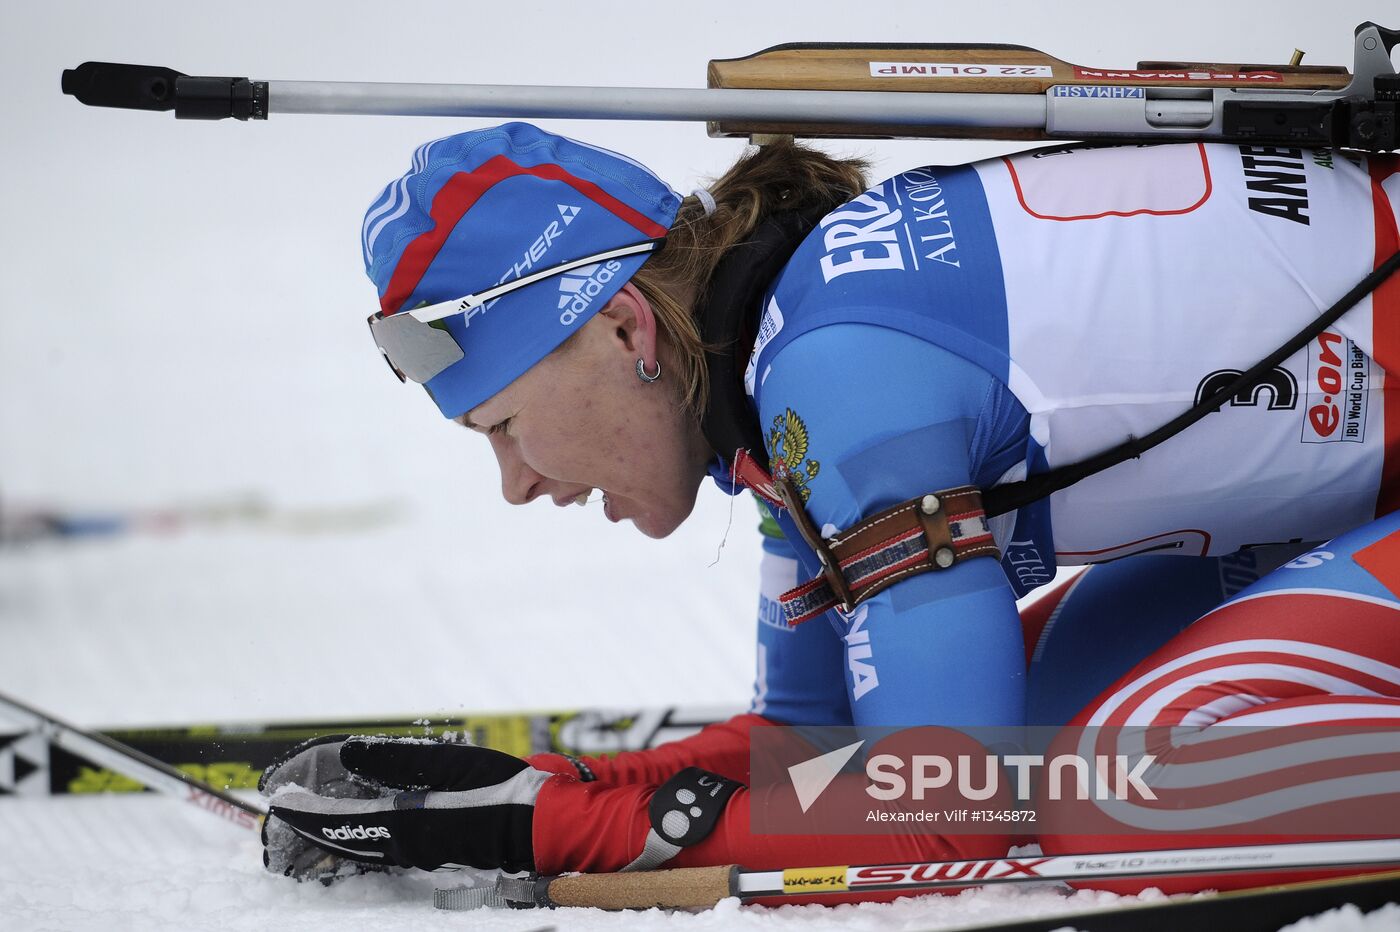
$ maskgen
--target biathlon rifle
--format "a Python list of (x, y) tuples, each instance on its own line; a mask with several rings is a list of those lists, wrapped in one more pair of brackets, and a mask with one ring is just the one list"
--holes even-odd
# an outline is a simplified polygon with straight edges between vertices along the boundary
[(780, 45), (746, 57), (710, 61), (706, 89), (584, 87), (277, 81), (187, 75), (164, 67), (88, 62), (63, 73), (62, 90), (86, 105), (173, 112), (180, 119), (266, 119), (274, 113), (685, 121), (705, 121), (712, 136), (794, 135), (800, 137), (1046, 139), (1125, 141), (1214, 140), (1293, 146), (1326, 146), (1374, 152), (1400, 149), (1400, 76), (1390, 58), (1400, 33), (1367, 21), (1355, 29), (1353, 67), (1302, 65), (1299, 51), (1288, 65), (1143, 60), (1132, 70), (1079, 67), (1028, 47), (1011, 45), (811, 43)]

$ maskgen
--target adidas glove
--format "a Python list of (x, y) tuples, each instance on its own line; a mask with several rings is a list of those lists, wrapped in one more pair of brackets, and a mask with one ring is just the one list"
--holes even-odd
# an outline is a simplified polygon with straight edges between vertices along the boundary
[[(338, 858), (380, 867), (391, 866), (431, 869), (460, 866), (511, 871), (533, 870), (532, 824), (535, 800), (544, 782), (555, 775), (531, 768), (525, 761), (491, 749), (431, 740), (352, 737), (307, 748), (277, 769), (265, 783), (271, 796), (268, 837), (283, 828)], [(264, 854), (269, 869), (296, 875), (285, 867), (294, 860), (282, 852), (274, 857)], [(297, 776), (311, 770), (315, 779), (303, 783)]]
[[(327, 798), (374, 799), (383, 795), (379, 789), (354, 779), (340, 763), (339, 748), (349, 736), (341, 734), (316, 738), (299, 745), (267, 767), (259, 779), (258, 788), (262, 795), (271, 796), (283, 788), (295, 785)], [(328, 884), (338, 878), (377, 869), (371, 865), (345, 859), (330, 850), (305, 839), (279, 818), (269, 815), (264, 821), (262, 829), (263, 860), (267, 870), (302, 881), (315, 879)]]

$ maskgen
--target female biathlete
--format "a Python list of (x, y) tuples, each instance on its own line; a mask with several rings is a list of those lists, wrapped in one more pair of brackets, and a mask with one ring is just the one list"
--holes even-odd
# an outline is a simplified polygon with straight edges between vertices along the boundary
[[(306, 877), (340, 860), (430, 868), (452, 864), (552, 873), (731, 863), (757, 868), (1001, 856), (1006, 835), (811, 836), (751, 833), (749, 789), (749, 730), (768, 724), (886, 726), (1055, 724), (1126, 715), (1122, 677), (1144, 680), (1196, 729), (1278, 704), (1320, 719), (1357, 715), (1356, 694), (1387, 717), (1400, 705), (1400, 639), (1381, 635), (1398, 607), (1386, 575), (1356, 559), (1398, 525), (1371, 521), (1396, 509), (1400, 412), (1387, 410), (1387, 371), (1400, 371), (1400, 281), (1383, 282), (1336, 322), (1203, 419), (1142, 455), (1002, 514), (989, 516), (981, 497), (1151, 433), (1262, 361), (1395, 252), (1400, 180), (1395, 159), (1278, 147), (1192, 144), (1048, 149), (962, 166), (914, 168), (868, 188), (860, 166), (785, 143), (748, 154), (710, 189), (682, 198), (639, 163), (517, 122), (426, 143), (368, 210), (362, 232), (364, 260), (381, 298), (370, 330), (397, 376), (422, 383), (444, 415), (485, 436), (497, 458), (507, 501), (571, 503), (601, 490), (608, 518), (661, 538), (686, 519), (707, 473), (730, 494), (749, 487), (767, 501), (753, 711), (679, 742), (610, 759), (514, 758), (481, 748), (367, 739), (323, 741), (269, 771), (268, 867)], [(1296, 612), (1277, 595), (1305, 571), (1283, 568), (1221, 609), (1220, 602), (1307, 547), (1353, 530), (1301, 587), (1328, 593)], [(1014, 601), (1071, 564), (1096, 565), (1021, 621)], [(1250, 642), (1250, 676), (1210, 661)], [(1060, 845), (1112, 846), (1123, 839), (1075, 837)], [(1323, 650), (1327, 675), (1310, 675)]]

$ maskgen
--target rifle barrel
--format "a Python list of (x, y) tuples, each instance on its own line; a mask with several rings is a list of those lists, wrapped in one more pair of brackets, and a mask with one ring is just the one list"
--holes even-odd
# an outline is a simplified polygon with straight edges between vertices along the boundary
[(938, 125), (996, 128), (1042, 128), (1046, 125), (1047, 105), (1044, 95), (960, 93), (925, 94), (866, 91), (835, 91), (471, 85), (289, 81), (269, 81), (268, 110), (275, 113), (477, 117), (529, 119), (549, 118), (660, 121), (754, 121), (827, 124), (842, 122), (894, 125)]

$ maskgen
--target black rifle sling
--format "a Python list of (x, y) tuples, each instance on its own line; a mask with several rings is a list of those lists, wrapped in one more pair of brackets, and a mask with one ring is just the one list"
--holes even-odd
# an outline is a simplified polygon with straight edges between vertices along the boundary
[(1400, 251), (1396, 251), (1322, 314), (1272, 354), (1182, 414), (1141, 438), (1132, 438), (1120, 445), (1078, 462), (984, 491), (983, 504), (988, 517), (1004, 514), (1049, 496), (1083, 479), (1130, 459), (1134, 459), (1217, 410), (1233, 397), (1250, 392), (1278, 365), (1306, 346), (1363, 298), (1376, 289), (1400, 267)]

